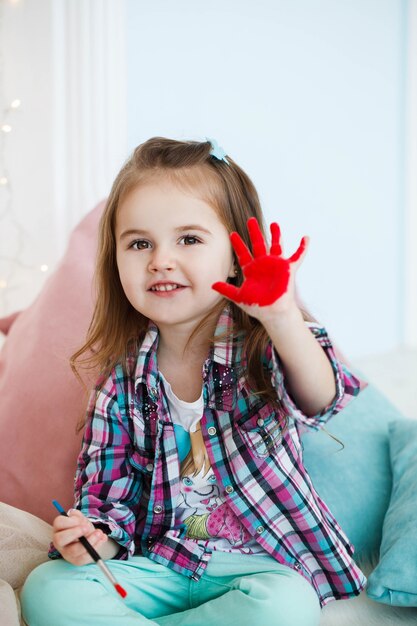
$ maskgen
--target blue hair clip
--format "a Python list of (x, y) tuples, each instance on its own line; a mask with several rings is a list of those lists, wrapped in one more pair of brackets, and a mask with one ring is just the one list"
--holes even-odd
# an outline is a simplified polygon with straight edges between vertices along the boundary
[(216, 140), (206, 137), (206, 140), (210, 142), (212, 147), (209, 154), (219, 160), (223, 160), (226, 164), (230, 164), (229, 163), (226, 158), (226, 153), (223, 148), (219, 146)]

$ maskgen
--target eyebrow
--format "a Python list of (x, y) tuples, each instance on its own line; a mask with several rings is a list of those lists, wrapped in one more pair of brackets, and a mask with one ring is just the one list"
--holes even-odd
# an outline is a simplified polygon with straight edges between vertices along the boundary
[[(175, 232), (183, 232), (188, 230), (199, 231), (203, 232), (210, 235), (212, 234), (211, 232), (200, 225), (192, 224), (181, 226), (175, 229)], [(129, 236), (136, 235), (140, 236), (144, 236), (149, 235), (149, 231), (138, 229), (130, 229), (125, 231), (121, 234), (119, 239), (121, 240)]]

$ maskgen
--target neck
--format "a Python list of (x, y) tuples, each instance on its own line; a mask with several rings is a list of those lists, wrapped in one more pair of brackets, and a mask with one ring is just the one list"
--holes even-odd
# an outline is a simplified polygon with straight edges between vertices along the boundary
[(186, 359), (189, 365), (200, 365), (204, 362), (208, 355), (210, 347), (210, 338), (214, 329), (210, 328), (203, 329), (202, 332), (195, 336), (189, 341), (191, 334), (190, 329), (180, 329), (176, 328), (174, 333), (163, 327), (159, 327), (159, 341), (157, 353), (159, 363), (178, 364), (182, 362)]

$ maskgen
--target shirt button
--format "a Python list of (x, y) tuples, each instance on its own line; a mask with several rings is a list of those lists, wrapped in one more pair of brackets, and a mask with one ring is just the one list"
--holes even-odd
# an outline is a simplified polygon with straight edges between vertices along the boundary
[(227, 485), (225, 489), (226, 493), (231, 493), (235, 490), (234, 489), (231, 485)]
[(150, 463), (146, 465), (146, 470), (150, 472), (152, 471), (154, 466), (152, 465), (154, 464)]
[(153, 510), (155, 511), (153, 512), (158, 514), (161, 513), (163, 509), (161, 505), (156, 505)]
[(215, 435), (216, 433), (217, 432), (215, 427), (209, 427), (208, 430), (209, 435)]
[(261, 418), (260, 417), (257, 421), (257, 425), (260, 427), (262, 427), (264, 424), (264, 420)]
[(299, 562), (295, 562), (294, 567), (296, 570), (300, 570), (301, 568), (301, 566)]
[(152, 395), (156, 396), (157, 394), (157, 388), (155, 387), (151, 387), (151, 389), (150, 390)]
[(264, 531), (264, 527), (262, 525), (260, 526), (256, 529), (256, 531), (259, 535), (260, 534)]

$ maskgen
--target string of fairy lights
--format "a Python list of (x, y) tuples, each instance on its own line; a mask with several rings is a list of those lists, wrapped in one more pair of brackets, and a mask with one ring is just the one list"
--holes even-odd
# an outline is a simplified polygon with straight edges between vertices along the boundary
[(39, 266), (27, 262), (24, 258), (25, 244), (30, 242), (30, 236), (20, 221), (14, 201), (13, 186), (13, 174), (10, 170), (9, 165), (10, 148), (20, 117), (24, 112), (21, 99), (16, 93), (10, 98), (6, 92), (5, 83), (5, 56), (4, 52), (5, 32), (5, 11), (8, 5), (17, 5), (20, 0), (0, 0), (0, 315), (10, 314), (11, 297), (15, 291), (22, 288), (22, 283), (29, 279), (29, 274), (48, 271), (48, 267), (45, 263)]

